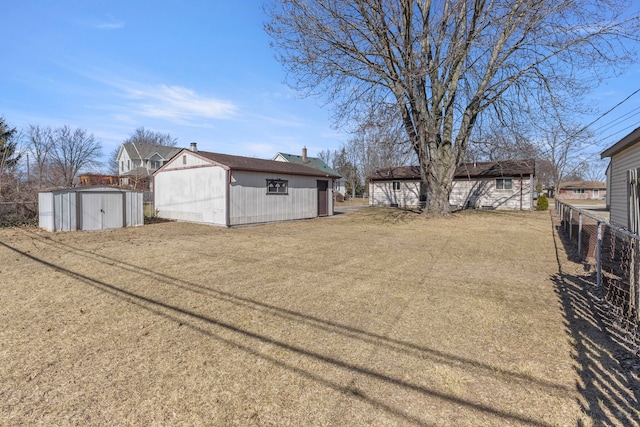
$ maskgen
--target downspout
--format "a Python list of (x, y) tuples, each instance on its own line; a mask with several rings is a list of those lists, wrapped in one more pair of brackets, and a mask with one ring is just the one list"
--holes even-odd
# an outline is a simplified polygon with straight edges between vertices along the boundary
[(230, 227), (230, 188), (231, 186), (232, 172), (230, 168), (227, 172), (227, 180), (225, 200), (226, 206), (226, 217), (225, 219), (227, 228), (228, 227)]

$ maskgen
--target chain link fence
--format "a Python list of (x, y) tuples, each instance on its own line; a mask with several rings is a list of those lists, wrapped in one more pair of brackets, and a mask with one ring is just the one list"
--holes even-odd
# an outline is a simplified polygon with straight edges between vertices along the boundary
[(593, 214), (556, 200), (556, 211), (561, 221), (561, 226), (571, 242), (581, 260), (588, 262), (595, 267), (597, 285), (599, 293), (607, 302), (613, 316), (622, 327), (640, 340), (640, 285), (639, 281), (640, 259), (639, 247), (640, 243), (640, 236), (609, 223), (608, 221)]

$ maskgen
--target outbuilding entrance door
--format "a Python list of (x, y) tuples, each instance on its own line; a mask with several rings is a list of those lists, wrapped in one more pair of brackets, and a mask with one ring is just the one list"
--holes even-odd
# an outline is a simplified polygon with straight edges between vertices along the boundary
[(318, 216), (328, 216), (328, 181), (322, 180), (317, 180), (318, 200)]
[(81, 230), (97, 230), (119, 228), (123, 227), (123, 196), (119, 193), (114, 194), (101, 192), (91, 193), (84, 193), (80, 193), (81, 201), (80, 205), (81, 219)]

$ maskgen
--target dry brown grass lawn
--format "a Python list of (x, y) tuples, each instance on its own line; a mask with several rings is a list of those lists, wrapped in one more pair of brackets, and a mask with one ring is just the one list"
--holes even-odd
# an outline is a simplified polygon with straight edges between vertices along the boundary
[(362, 425), (508, 425), (559, 426), (599, 424), (598, 417), (615, 426), (620, 412), (631, 413), (627, 395), (617, 398), (600, 413), (594, 410), (604, 393), (584, 394), (581, 368), (580, 351), (567, 319), (566, 301), (558, 293), (558, 267), (549, 212), (465, 212), (448, 219), (426, 220), (410, 212), (388, 209), (366, 208), (350, 214), (313, 220), (230, 229), (183, 223), (166, 223), (106, 232), (53, 234), (30, 228), (0, 230), (0, 424), (9, 425)]

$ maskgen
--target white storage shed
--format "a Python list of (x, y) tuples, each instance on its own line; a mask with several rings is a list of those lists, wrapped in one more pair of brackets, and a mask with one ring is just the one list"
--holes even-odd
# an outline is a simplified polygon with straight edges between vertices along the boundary
[(193, 145), (191, 150), (184, 149), (154, 173), (154, 202), (156, 211), (160, 217), (176, 220), (229, 226), (311, 218), (333, 214), (332, 181), (340, 176), (300, 164), (198, 151)]
[(70, 231), (81, 230), (88, 231), (113, 229), (144, 224), (143, 205), (143, 192), (104, 186), (94, 187), (69, 188), (44, 191), (39, 193), (39, 226), (48, 231)]

